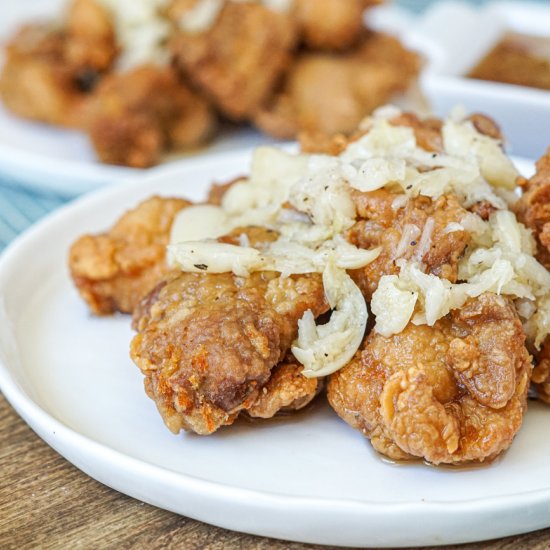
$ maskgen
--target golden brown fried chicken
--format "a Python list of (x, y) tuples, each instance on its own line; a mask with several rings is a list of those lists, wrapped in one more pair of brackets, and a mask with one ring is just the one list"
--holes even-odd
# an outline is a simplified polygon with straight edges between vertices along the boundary
[(171, 69), (151, 66), (143, 66), (126, 73), (114, 73), (109, 75), (101, 82), (90, 106), (88, 130), (97, 153), (103, 162), (139, 167), (148, 167), (158, 162), (162, 153), (169, 149), (177, 150), (196, 146), (206, 141), (213, 131), (215, 124), (215, 117), (208, 103), (193, 92), (179, 80)]
[(65, 47), (68, 64), (90, 68), (97, 72), (101, 72), (109, 69), (118, 53), (114, 25), (110, 13), (97, 0), (72, 0), (68, 8), (67, 18), (65, 25), (67, 38)]
[(117, 221), (110, 231), (97, 235), (84, 235), (73, 244), (69, 253), (69, 267), (74, 283), (80, 294), (94, 314), (103, 315), (116, 312), (131, 313), (141, 298), (154, 287), (169, 270), (165, 261), (165, 250), (168, 243), (172, 223), (177, 213), (190, 204), (187, 200), (172, 198), (152, 197), (126, 213)]
[(435, 464), (491, 460), (508, 447), (521, 425), (525, 409), (531, 366), (530, 357), (524, 344), (525, 336), (515, 308), (507, 298), (491, 294), (484, 294), (436, 322), (434, 327), (409, 325), (399, 334), (386, 338), (374, 332), (367, 337), (364, 347), (346, 367), (331, 376), (328, 387), (328, 398), (333, 408), (346, 422), (364, 433), (378, 452), (397, 460), (419, 457)]
[[(227, 2), (224, 6), (213, 25), (202, 32), (189, 32), (182, 29), (174, 36), (171, 47), (177, 63), (195, 86), (207, 95), (221, 112), (230, 118), (240, 120), (250, 116), (270, 94), (276, 82), (291, 61), (291, 54), (297, 40), (296, 24), (290, 14), (272, 10), (258, 3)], [(168, 9), (168, 14), (177, 24), (194, 2), (187, 0), (175, 0)]]
[(364, 27), (363, 12), (367, 6), (365, 0), (294, 0), (294, 10), (303, 35), (302, 39), (307, 47), (311, 49), (344, 50), (354, 45), (358, 40)]
[(8, 44), (6, 50), (6, 60), (0, 78), (0, 94), (6, 107), (19, 116), (47, 123), (73, 127), (82, 127), (85, 123), (86, 100), (104, 72), (110, 67), (116, 55), (114, 31), (108, 15), (103, 8), (92, 0), (76, 0), (70, 4), (64, 28), (60, 29), (53, 25), (37, 24), (24, 26)]
[[(92, 312), (98, 315), (105, 315), (117, 312), (132, 313), (139, 302), (170, 270), (166, 263), (166, 247), (169, 242), (172, 225), (177, 214), (192, 203), (183, 199), (154, 196), (142, 202), (135, 208), (123, 214), (109, 231), (95, 235), (84, 235), (73, 244), (69, 252), (69, 269), (75, 285)], [(247, 236), (250, 246), (260, 247), (264, 244), (276, 240), (278, 233), (261, 227), (249, 227), (247, 228), (236, 228), (227, 235), (220, 237), (218, 241), (239, 246), (243, 232)], [(237, 180), (219, 187), (226, 188)]]
[(543, 401), (550, 404), (550, 338), (547, 337), (542, 346), (540, 351), (535, 352), (535, 365), (532, 377), (532, 381), (537, 389), (538, 397)]
[[(16, 115), (38, 121), (65, 126), (78, 126), (83, 124), (82, 113), (87, 95), (79, 83), (79, 71), (66, 63), (65, 46), (66, 40), (63, 33), (41, 25), (23, 27), (7, 46), (5, 63), (0, 78), (0, 95), (5, 106)], [(83, 68), (82, 76), (85, 76), (87, 69)]]
[[(403, 194), (382, 189), (368, 193), (354, 192), (353, 196), (360, 219), (349, 231), (347, 240), (359, 247), (369, 249), (380, 246), (381, 252), (377, 259), (363, 268), (352, 272), (351, 276), (361, 289), (366, 298), (370, 299), (382, 276), (400, 273), (396, 263), (398, 259), (414, 260), (424, 263), (428, 272), (453, 282), (457, 279), (458, 262), (470, 240), (470, 234), (464, 230), (448, 232), (449, 223), (459, 223), (467, 212), (454, 195), (444, 195), (435, 200), (425, 196), (418, 196), (407, 201)], [(398, 204), (403, 198), (407, 202)]]
[(223, 425), (231, 424), (242, 410), (251, 408), (259, 416), (268, 414), (276, 408), (291, 405), (300, 394), (292, 388), (292, 399), (287, 399), (280, 391), (278, 404), (259, 401), (263, 388), (270, 379), (272, 370), (285, 356), (297, 333), (297, 322), (309, 308), (316, 317), (327, 310), (321, 277), (315, 274), (282, 278), (274, 272), (252, 273), (244, 278), (229, 274), (180, 273), (160, 283), (143, 302), (134, 315), (134, 327), (138, 332), (131, 344), (131, 357), (145, 375), (145, 391), (155, 402), (168, 428), (175, 433), (183, 429), (209, 435)]
[(396, 39), (381, 34), (367, 33), (357, 48), (343, 54), (311, 52), (304, 52), (299, 55), (287, 74), (281, 91), (277, 94), (256, 113), (254, 121), (261, 129), (271, 135), (282, 138), (295, 138), (301, 131), (329, 135), (352, 132), (363, 118), (379, 106), (390, 100), (394, 94), (405, 91), (419, 70), (418, 56), (404, 49)]
[(514, 209), (519, 220), (532, 230), (538, 244), (537, 255), (538, 260), (550, 270), (550, 148), (544, 156), (539, 159), (536, 165), (536, 172), (534, 176), (528, 180), (523, 181), (523, 192), (522, 196), (515, 205)]
[(290, 355), (273, 369), (269, 380), (263, 387), (254, 403), (244, 411), (250, 416), (256, 418), (269, 419), (280, 413), (297, 411), (307, 406), (320, 392), (323, 388), (324, 380), (320, 378), (307, 378), (301, 374), (304, 367)]
[[(391, 125), (409, 127), (413, 130), (417, 144), (422, 149), (432, 152), (443, 152), (442, 120), (437, 118), (422, 118), (411, 112), (404, 112), (389, 120)], [(357, 130), (349, 135), (339, 133), (332, 135), (328, 135), (322, 132), (310, 132), (304, 131), (299, 134), (299, 139), (302, 152), (309, 153), (321, 153), (331, 155), (338, 155), (344, 151), (349, 144), (361, 138), (369, 130)], [(503, 140), (503, 136), (499, 127), (492, 119), (480, 113), (475, 113), (467, 117), (475, 127), (478, 132), (493, 138)]]
[[(537, 243), (537, 258), (546, 268), (550, 270), (550, 148), (542, 158), (537, 162), (535, 175), (528, 180), (523, 181), (523, 194), (514, 207), (519, 220), (532, 230)], [(547, 337), (540, 351), (535, 351), (535, 368), (533, 372), (533, 381), (537, 388), (539, 397), (546, 402), (550, 403), (550, 337)]]
[[(153, 197), (122, 216), (108, 233), (93, 236), (85, 235), (72, 245), (69, 256), (69, 265), (73, 281), (94, 314), (109, 314), (117, 311), (132, 313), (140, 303), (135, 319), (140, 319), (149, 313), (158, 299), (162, 288), (180, 277), (179, 271), (171, 271), (165, 260), (165, 248), (168, 242), (172, 223), (177, 213), (190, 204), (180, 199)], [(320, 391), (323, 382), (316, 379), (307, 379), (301, 375), (302, 367), (290, 355), (276, 366), (258, 390), (246, 400), (248, 415), (260, 418), (269, 418), (278, 412), (296, 410), (306, 406)], [(288, 320), (294, 309), (309, 308), (311, 297), (301, 295), (312, 289), (311, 299), (319, 300), (324, 304), (322, 285), (317, 281), (310, 283), (305, 280), (270, 283), (269, 290), (263, 299), (272, 301), (263, 305), (266, 309), (273, 307), (275, 311), (266, 313), (259, 321), (258, 331), (268, 326), (269, 319), (276, 318), (278, 335), (291, 331), (293, 336), (284, 336), (284, 342), (281, 346), (283, 357), (295, 335), (298, 319)], [(278, 238), (275, 232), (259, 227), (237, 228), (229, 234), (220, 238), (220, 242), (239, 245), (241, 235), (246, 234), (249, 245), (259, 247)], [(238, 286), (244, 279), (234, 279), (204, 291), (210, 294), (215, 306), (220, 306), (220, 316), (227, 305), (225, 290), (229, 287), (245, 301), (257, 298), (252, 286), (241, 294)], [(153, 373), (146, 381), (147, 392), (156, 400), (163, 391)], [(261, 338), (243, 321), (254, 346), (262, 346)], [(238, 307), (255, 309), (252, 301), (248, 305), (240, 301)], [(200, 280), (189, 274), (192, 283), (202, 287)], [(186, 290), (189, 301), (194, 291), (193, 287)], [(227, 318), (228, 326), (232, 326), (229, 314)], [(202, 305), (200, 297), (194, 305)], [(315, 311), (322, 307), (313, 303)], [(266, 275), (266, 281), (274, 277)], [(276, 333), (268, 332), (270, 338)], [(240, 339), (240, 335), (235, 333), (235, 338)]]

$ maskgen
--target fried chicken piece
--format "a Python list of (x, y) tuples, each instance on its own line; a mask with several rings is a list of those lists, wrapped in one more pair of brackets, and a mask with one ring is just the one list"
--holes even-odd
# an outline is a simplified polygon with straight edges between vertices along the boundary
[[(117, 312), (132, 313), (139, 302), (170, 270), (166, 263), (166, 246), (169, 242), (172, 224), (178, 213), (191, 204), (188, 200), (155, 196), (142, 202), (135, 208), (125, 213), (109, 231), (96, 235), (84, 235), (73, 244), (69, 252), (69, 267), (73, 281), (79, 292), (94, 314), (105, 315)], [(238, 227), (228, 234), (219, 238), (220, 242), (238, 245), (244, 232), (251, 246), (260, 248), (266, 243), (276, 240), (279, 235), (274, 231), (259, 227)]]
[[(396, 202), (404, 198), (403, 194), (382, 189), (367, 193), (353, 191), (353, 195), (360, 220), (348, 231), (348, 240), (360, 248), (370, 249), (379, 246), (383, 249), (377, 259), (363, 268), (349, 273), (369, 301), (376, 289), (380, 278), (385, 275), (399, 274), (399, 268), (395, 262), (400, 259), (414, 259), (425, 264), (427, 272), (453, 282), (457, 281), (458, 262), (470, 240), (470, 234), (464, 230), (450, 232), (446, 231), (450, 223), (459, 223), (467, 212), (454, 195), (444, 195), (434, 200), (424, 195), (409, 199), (405, 204), (396, 206)], [(424, 246), (424, 242), (429, 242), (428, 247)]]
[[(306, 378), (301, 373), (303, 366), (296, 361), (290, 353), (284, 360), (274, 367), (266, 384), (261, 388), (255, 400), (247, 400), (250, 405), (243, 409), (250, 417), (269, 419), (280, 412), (284, 413), (298, 410), (308, 405), (319, 393), (323, 387), (323, 380)], [(241, 235), (245, 234), (250, 245), (261, 248), (266, 242), (271, 242), (277, 238), (277, 234), (270, 230), (259, 227), (251, 227), (247, 228), (237, 228), (227, 235), (217, 240), (239, 246)], [(164, 284), (178, 277), (179, 272), (174, 271), (169, 273), (161, 284), (142, 301), (134, 317), (141, 318), (154, 305)], [(146, 386), (149, 395), (156, 395), (153, 385), (147, 381)]]
[(300, 131), (297, 137), (300, 147), (300, 152), (308, 154), (324, 154), (332, 156), (337, 156), (345, 150), (349, 144), (359, 139), (365, 132), (355, 132), (350, 136), (339, 133), (330, 136), (320, 131)]
[(283, 92), (275, 97), (274, 101), (255, 115), (254, 122), (263, 131), (275, 137), (283, 139), (292, 139), (300, 132), (316, 132), (329, 135), (342, 132), (347, 133), (352, 131), (361, 120), (365, 116), (388, 99), (394, 88), (395, 81), (393, 71), (387, 67), (381, 67), (352, 58), (345, 59), (335, 55), (308, 52), (300, 55), (288, 75)]
[(294, 0), (295, 15), (298, 20), (305, 45), (310, 49), (344, 50), (354, 45), (359, 39), (364, 26), (362, 17), (367, 3), (363, 0)]
[(250, 417), (268, 419), (282, 413), (297, 411), (307, 406), (323, 390), (324, 382), (323, 378), (307, 378), (301, 374), (303, 366), (290, 356), (274, 368), (268, 381), (259, 393), (257, 400), (245, 411)]
[(197, 146), (207, 140), (215, 126), (215, 117), (208, 103), (179, 80), (171, 69), (151, 66), (142, 66), (126, 73), (114, 73), (107, 76), (99, 86), (90, 107), (88, 130), (95, 149), (101, 160), (108, 163), (140, 167), (152, 166), (158, 162), (162, 153), (169, 149), (178, 150)]
[[(295, 21), (290, 14), (274, 11), (258, 3), (226, 2), (212, 27), (202, 32), (187, 32), (179, 28), (170, 44), (177, 64), (197, 88), (207, 95), (224, 115), (235, 120), (241, 120), (251, 115), (270, 94), (277, 81), (289, 64), (298, 35)], [(177, 25), (185, 12), (195, 3), (188, 0), (174, 0), (168, 9), (168, 15)]]
[(131, 313), (141, 298), (155, 286), (162, 277), (168, 273), (169, 269), (165, 261), (165, 249), (168, 242), (172, 223), (177, 213), (190, 204), (186, 199), (151, 197), (123, 215), (108, 232), (97, 235), (83, 235), (72, 246), (69, 253), (69, 268), (73, 281), (81, 296), (95, 315), (111, 314), (115, 312)]
[(532, 381), (537, 390), (538, 397), (544, 402), (550, 404), (550, 338), (547, 337), (542, 346), (541, 349), (534, 354), (535, 364), (532, 377)]
[[(533, 231), (537, 244), (537, 258), (546, 268), (550, 270), (550, 148), (545, 155), (539, 159), (536, 165), (536, 173), (528, 180), (523, 181), (523, 195), (513, 207), (519, 220)], [(535, 368), (533, 372), (533, 381), (537, 389), (539, 397), (544, 401), (550, 403), (550, 337), (547, 337), (540, 351), (535, 351)]]
[(19, 116), (33, 120), (70, 127), (82, 126), (87, 90), (80, 84), (80, 78), (85, 76), (88, 69), (82, 68), (82, 72), (66, 62), (65, 48), (66, 38), (63, 33), (43, 25), (30, 25), (22, 28), (7, 46), (5, 63), (0, 76), (0, 96), (6, 108)]
[(304, 52), (299, 55), (287, 74), (281, 90), (253, 116), (255, 124), (265, 132), (276, 137), (289, 139), (296, 137), (301, 131), (329, 135), (352, 132), (363, 118), (379, 106), (387, 102), (397, 93), (405, 91), (419, 70), (419, 59), (415, 54), (406, 50), (395, 38), (377, 33), (367, 33), (356, 50), (342, 54), (313, 52)]
[(550, 148), (545, 155), (540, 158), (536, 164), (536, 173), (528, 180), (523, 182), (523, 193), (521, 197), (514, 206), (514, 210), (519, 220), (527, 227), (532, 230), (537, 242), (537, 259), (550, 270)]
[[(299, 320), (309, 308), (316, 317), (327, 310), (321, 277), (316, 274), (282, 278), (276, 273), (262, 272), (242, 278), (232, 274), (182, 273), (161, 282), (143, 302), (134, 314), (134, 327), (138, 332), (131, 344), (131, 357), (144, 374), (146, 392), (154, 401), (168, 428), (175, 433), (183, 429), (203, 435), (212, 433), (222, 426), (231, 424), (242, 410), (250, 409), (258, 415), (269, 414), (279, 406), (287, 406), (305, 393), (293, 389), (290, 401), (281, 391), (276, 404), (259, 400), (275, 366), (284, 358), (297, 333)], [(285, 377), (285, 372), (281, 371), (278, 376)], [(278, 385), (276, 377), (271, 383)]]
[(111, 15), (101, 3), (94, 0), (72, 0), (68, 8), (67, 18), (65, 24), (67, 37), (66, 46), (66, 58), (69, 64), (81, 67), (87, 67), (90, 71), (88, 78), (93, 78), (92, 72), (98, 73), (108, 70), (114, 61), (118, 53), (114, 25)]
[[(443, 149), (443, 141), (441, 132), (442, 126), (442, 120), (435, 118), (429, 118), (421, 119), (416, 114), (409, 112), (404, 112), (388, 121), (395, 126), (400, 126), (409, 127), (413, 130), (417, 144), (419, 147), (431, 152), (441, 152)], [(349, 145), (368, 133), (368, 129), (364, 130), (359, 129), (348, 135), (340, 133), (330, 136), (321, 132), (300, 132), (299, 139), (302, 152), (309, 153), (321, 153), (335, 156), (341, 154)]]
[[(430, 152), (443, 152), (442, 128), (443, 124), (441, 119), (431, 117), (421, 118), (413, 112), (403, 112), (389, 121), (392, 125), (409, 127), (413, 130), (418, 147)], [(322, 132), (300, 132), (299, 139), (302, 153), (319, 153), (331, 155), (338, 155), (346, 149), (348, 145), (364, 136), (368, 131), (359, 129), (348, 135), (340, 133), (333, 135), (328, 135)], [(503, 136), (499, 126), (489, 117), (480, 113), (475, 113), (467, 117), (475, 127), (478, 132), (493, 138), (503, 140)], [(489, 203), (484, 204), (481, 212), (486, 214)]]
[(0, 78), (0, 94), (6, 107), (19, 116), (47, 123), (71, 127), (82, 127), (85, 123), (87, 99), (103, 73), (110, 67), (117, 53), (113, 26), (103, 7), (91, 0), (75, 0), (70, 4), (64, 28), (60, 29), (53, 25), (35, 24), (24, 26), (9, 42), (6, 49), (6, 59)]
[(508, 448), (521, 425), (526, 403), (531, 367), (530, 357), (525, 345), (525, 336), (515, 308), (507, 298), (487, 293), (466, 303), (462, 308), (437, 321), (433, 327), (409, 325), (399, 334), (386, 338), (373, 331), (367, 338), (364, 347), (346, 367), (331, 376), (328, 387), (329, 403), (346, 422), (366, 435), (376, 450), (392, 459), (402, 460), (418, 457), (435, 464), (491, 460)]

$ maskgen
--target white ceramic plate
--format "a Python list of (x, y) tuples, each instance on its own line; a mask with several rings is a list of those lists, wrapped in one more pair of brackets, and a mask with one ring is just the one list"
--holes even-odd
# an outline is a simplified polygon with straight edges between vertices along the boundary
[(43, 439), (76, 466), (99, 481), (129, 495), (165, 509), (234, 530), (305, 542), (357, 546), (407, 546), (464, 542), (504, 536), (550, 526), (550, 440), (547, 436), (550, 410), (533, 403), (521, 431), (509, 452), (491, 466), (469, 469), (438, 469), (420, 464), (397, 466), (385, 463), (373, 453), (366, 439), (339, 419), (322, 400), (309, 410), (283, 421), (239, 423), (208, 437), (171, 434), (164, 426), (152, 401), (143, 393), (141, 372), (128, 359), (128, 344), (132, 335), (127, 317), (92, 318), (70, 284), (66, 268), (67, 248), (81, 233), (102, 230), (130, 206), (153, 193), (201, 199), (211, 181), (221, 181), (246, 172), (251, 154), (247, 151), (188, 161), (185, 166), (160, 170), (145, 179), (95, 193), (65, 207), (37, 225), (13, 243), (0, 259), (0, 388), (18, 412)]

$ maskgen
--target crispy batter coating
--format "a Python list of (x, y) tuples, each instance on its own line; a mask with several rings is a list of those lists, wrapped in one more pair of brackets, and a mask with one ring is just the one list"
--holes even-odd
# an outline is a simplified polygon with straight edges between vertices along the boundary
[(171, 225), (177, 213), (190, 204), (187, 200), (172, 198), (152, 197), (126, 213), (117, 221), (110, 231), (97, 235), (83, 235), (72, 246), (69, 253), (69, 268), (75, 285), (92, 312), (97, 315), (104, 315), (116, 312), (131, 313), (141, 298), (154, 287), (169, 270), (165, 262), (165, 248), (168, 243)]
[(344, 50), (354, 45), (360, 37), (363, 26), (363, 13), (367, 3), (363, 0), (294, 0), (295, 15), (298, 20), (302, 34), (302, 38), (306, 46), (311, 49)]
[[(138, 332), (131, 344), (131, 357), (144, 374), (147, 394), (154, 400), (168, 428), (175, 434), (183, 428), (203, 435), (212, 433), (222, 426), (232, 423), (240, 412), (253, 406), (258, 415), (273, 410), (274, 403), (258, 402), (262, 389), (269, 381), (272, 369), (284, 358), (297, 333), (297, 323), (307, 309), (311, 309), (316, 317), (327, 310), (321, 277), (315, 274), (282, 278), (275, 273), (252, 273), (245, 278), (231, 274), (183, 273), (162, 282), (143, 302), (134, 315), (134, 327)], [(280, 406), (288, 406), (288, 400), (280, 393)], [(293, 403), (297, 391), (292, 390)]]
[[(67, 63), (65, 48), (66, 38), (62, 32), (40, 25), (29, 25), (21, 29), (8, 45), (6, 49), (6, 59), (0, 77), (0, 95), (5, 106), (16, 115), (42, 122), (72, 127), (82, 125), (84, 108), (87, 95), (79, 84), (79, 69)], [(82, 68), (82, 75), (86, 74), (87, 69)]]
[(65, 23), (67, 37), (66, 46), (66, 56), (69, 63), (78, 66), (88, 67), (99, 72), (104, 71), (110, 68), (118, 52), (113, 22), (110, 14), (97, 0), (72, 0), (68, 7), (67, 19)]
[[(546, 268), (550, 270), (550, 148), (545, 155), (539, 159), (536, 165), (536, 174), (528, 180), (523, 181), (523, 195), (513, 207), (519, 220), (532, 230), (537, 242), (537, 258)], [(547, 337), (540, 351), (535, 352), (535, 368), (533, 372), (533, 381), (537, 389), (539, 397), (544, 401), (550, 403), (550, 337)]]
[[(467, 212), (454, 195), (444, 195), (434, 201), (425, 195), (408, 200), (404, 206), (396, 207), (396, 203), (404, 195), (381, 189), (369, 193), (355, 192), (353, 195), (360, 220), (349, 231), (348, 240), (360, 248), (371, 248), (380, 246), (382, 250), (378, 258), (363, 268), (351, 272), (351, 276), (361, 289), (368, 300), (377, 288), (380, 277), (399, 273), (399, 268), (396, 264), (397, 260), (403, 258), (408, 260), (413, 258), (424, 263), (428, 272), (453, 282), (457, 280), (458, 262), (470, 240), (470, 234), (466, 230), (447, 232), (448, 223), (459, 222)], [(430, 245), (426, 251), (417, 252), (422, 244), (422, 235), (428, 223), (433, 226), (430, 239)], [(417, 229), (407, 238), (405, 230), (412, 226)]]
[[(288, 11), (280, 11), (258, 2), (224, 2), (211, 27), (201, 31), (184, 30), (182, 22), (185, 13), (196, 6), (198, 0), (171, 0), (162, 13), (173, 23), (168, 48), (178, 77), (168, 68), (139, 67), (128, 74), (115, 73), (113, 65), (120, 53), (113, 16), (99, 0), (70, 0), (62, 26), (26, 26), (10, 43), (0, 82), (0, 95), (8, 109), (21, 116), (48, 123), (85, 129), (101, 161), (142, 168), (158, 163), (163, 152), (194, 147), (204, 142), (212, 133), (215, 123), (214, 109), (224, 116), (237, 121), (251, 121), (273, 136), (293, 139), (301, 131), (322, 132), (325, 140), (335, 132), (350, 132), (363, 116), (398, 92), (405, 90), (419, 69), (419, 58), (406, 50), (393, 38), (363, 30), (362, 11), (378, 0), (296, 0)], [(301, 43), (316, 50), (295, 54)], [(345, 51), (340, 55), (330, 55), (330, 51)]]
[[(139, 302), (169, 271), (166, 261), (166, 246), (169, 241), (172, 224), (177, 214), (192, 203), (183, 199), (154, 196), (141, 203), (135, 208), (123, 214), (109, 231), (95, 235), (83, 235), (72, 246), (69, 253), (69, 267), (74, 284), (92, 312), (97, 315), (107, 315), (117, 312), (132, 313)], [(260, 247), (265, 243), (275, 241), (278, 235), (275, 231), (258, 227), (236, 228), (229, 234), (219, 238), (220, 242), (239, 245), (241, 236), (245, 232), (251, 246)], [(219, 187), (227, 189), (235, 180)]]
[(550, 404), (550, 338), (547, 338), (543, 344), (541, 350), (535, 353), (535, 365), (532, 377), (532, 381), (537, 389), (537, 393), (539, 398), (546, 403)]
[(103, 162), (139, 167), (146, 167), (157, 163), (162, 153), (170, 149), (178, 150), (193, 147), (205, 142), (212, 133), (215, 126), (215, 117), (208, 103), (193, 92), (179, 80), (171, 69), (151, 66), (143, 66), (126, 73), (114, 73), (107, 76), (100, 84), (90, 107), (88, 131), (97, 153)]
[(531, 366), (530, 357), (524, 344), (525, 336), (515, 308), (507, 298), (491, 294), (484, 294), (438, 321), (434, 327), (409, 325), (399, 334), (386, 338), (373, 332), (367, 337), (364, 347), (346, 367), (331, 376), (328, 387), (328, 398), (333, 408), (346, 422), (366, 435), (376, 450), (392, 459), (402, 460), (419, 457), (435, 464), (491, 460), (507, 448), (520, 427), (525, 409)]
[[(413, 112), (403, 112), (389, 121), (392, 125), (409, 127), (413, 130), (418, 146), (426, 151), (443, 152), (442, 119), (429, 117), (421, 118)], [(313, 132), (303, 131), (299, 134), (299, 138), (302, 152), (309, 153), (322, 153), (330, 155), (338, 155), (344, 151), (349, 144), (362, 137), (369, 130), (356, 130), (349, 136), (341, 133), (330, 135), (317, 131)], [(504, 140), (499, 126), (489, 117), (480, 113), (475, 113), (467, 117), (474, 125), (478, 132), (494, 138)]]
[(274, 368), (268, 381), (259, 393), (257, 400), (245, 411), (250, 417), (268, 419), (280, 413), (291, 412), (304, 408), (320, 393), (324, 385), (324, 378), (307, 378), (302, 375), (303, 366), (290, 356)]
[(534, 176), (528, 180), (523, 182), (523, 192), (522, 196), (515, 205), (514, 209), (519, 220), (532, 230), (538, 244), (537, 257), (541, 263), (550, 269), (550, 148), (545, 155), (540, 158), (536, 164), (536, 172)]
[(83, 127), (85, 123), (87, 99), (105, 70), (109, 69), (117, 53), (113, 27), (108, 15), (102, 7), (92, 0), (74, 0), (69, 6), (64, 28), (60, 29), (55, 25), (39, 24), (25, 25), (9, 42), (6, 49), (6, 59), (0, 78), (0, 95), (6, 107), (19, 116), (42, 122), (72, 127)]
[[(194, 33), (178, 31), (172, 40), (171, 47), (177, 63), (197, 88), (206, 94), (223, 114), (235, 120), (241, 120), (252, 114), (269, 95), (278, 79), (289, 64), (298, 35), (295, 21), (291, 15), (272, 10), (258, 3), (227, 2), (213, 26), (204, 32)], [(185, 10), (189, 8), (189, 0), (175, 0), (168, 9), (168, 14), (176, 23)]]
[(286, 77), (281, 91), (255, 115), (254, 122), (268, 134), (281, 138), (294, 138), (301, 132), (310, 132), (331, 135), (339, 133), (350, 133), (357, 127), (360, 121), (377, 107), (387, 102), (395, 94), (406, 90), (419, 69), (419, 60), (416, 54), (407, 51), (395, 38), (377, 33), (366, 33), (357, 49), (342, 54), (313, 52), (304, 52), (298, 55)]

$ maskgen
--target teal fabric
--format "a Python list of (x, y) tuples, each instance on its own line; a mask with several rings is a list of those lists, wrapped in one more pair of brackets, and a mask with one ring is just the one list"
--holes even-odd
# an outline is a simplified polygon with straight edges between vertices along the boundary
[(58, 195), (29, 190), (13, 180), (5, 178), (1, 173), (0, 166), (0, 251), (4, 249), (13, 239), (36, 221), (66, 202), (67, 199)]
[[(2, 170), (0, 165), (0, 251), (6, 247), (16, 236), (36, 221), (66, 202), (68, 199), (55, 194), (40, 192), (26, 189), (17, 182), (2, 175)], [(423, 10), (436, 0), (396, 0), (394, 3), (417, 13)], [(481, 4), (484, 0), (467, 0), (473, 4)]]

